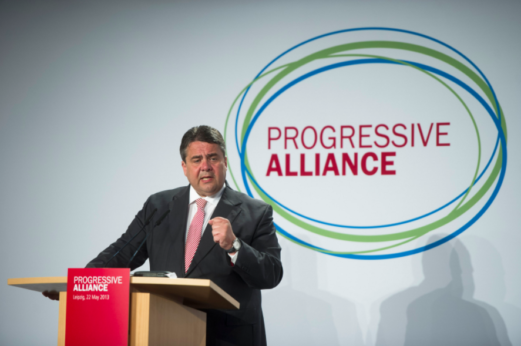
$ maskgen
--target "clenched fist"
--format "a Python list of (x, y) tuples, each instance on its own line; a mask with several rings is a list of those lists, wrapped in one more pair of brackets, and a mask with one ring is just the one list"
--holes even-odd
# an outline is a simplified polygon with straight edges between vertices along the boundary
[(230, 222), (226, 219), (221, 217), (215, 217), (208, 222), (212, 227), (212, 231), (213, 239), (215, 243), (219, 243), (219, 246), (225, 250), (231, 249), (234, 241), (235, 241), (236, 237), (233, 232)]

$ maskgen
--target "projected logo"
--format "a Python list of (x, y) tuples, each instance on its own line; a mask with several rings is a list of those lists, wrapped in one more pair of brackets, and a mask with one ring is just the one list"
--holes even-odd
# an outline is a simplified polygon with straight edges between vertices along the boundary
[(254, 198), (262, 199), (273, 207), (275, 226), (280, 235), (297, 244), (328, 255), (346, 258), (373, 260), (407, 256), (434, 248), (457, 236), (474, 224), (488, 209), (500, 190), (505, 174), (507, 159), (507, 135), (505, 119), (494, 90), (485, 75), (468, 57), (442, 41), (416, 32), (390, 28), (354, 28), (320, 35), (293, 46), (268, 63), (238, 95), (231, 106), (226, 119), (224, 135), (228, 147), (229, 172), (235, 187)]

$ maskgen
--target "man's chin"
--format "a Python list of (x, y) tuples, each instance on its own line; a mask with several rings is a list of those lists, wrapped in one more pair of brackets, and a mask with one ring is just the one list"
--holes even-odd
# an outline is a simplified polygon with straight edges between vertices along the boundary
[(214, 185), (212, 186), (199, 186), (199, 188), (197, 191), (199, 195), (210, 196), (211, 196), (217, 193), (220, 190)]

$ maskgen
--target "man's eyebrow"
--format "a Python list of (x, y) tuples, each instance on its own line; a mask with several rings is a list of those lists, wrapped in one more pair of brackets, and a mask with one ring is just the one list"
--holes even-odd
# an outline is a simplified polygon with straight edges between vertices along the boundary
[[(195, 155), (191, 157), (190, 156), (190, 160), (198, 159), (202, 159), (203, 157), (203, 155)], [(205, 156), (208, 158), (211, 158), (219, 155), (218, 154), (217, 152), (213, 152), (215, 153), (211, 153)]]

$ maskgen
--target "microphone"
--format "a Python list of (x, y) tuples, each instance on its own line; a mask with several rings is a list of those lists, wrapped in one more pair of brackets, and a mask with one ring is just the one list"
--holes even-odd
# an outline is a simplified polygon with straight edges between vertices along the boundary
[(146, 226), (148, 226), (153, 216), (157, 211), (157, 209), (156, 207), (148, 217), (145, 222), (145, 223), (139, 231), (133, 236), (108, 260), (103, 262), (103, 266), (105, 266), (121, 252), (136, 236), (144, 230)]
[(164, 219), (170, 212), (170, 210), (168, 210), (164, 213), (163, 213), (155, 224), (150, 232), (146, 232), (145, 230), (146, 235), (144, 239), (139, 246), (129, 261), (127, 265), (129, 268), (132, 261), (139, 251), (146, 241), (148, 237), (156, 227), (160, 225)]

